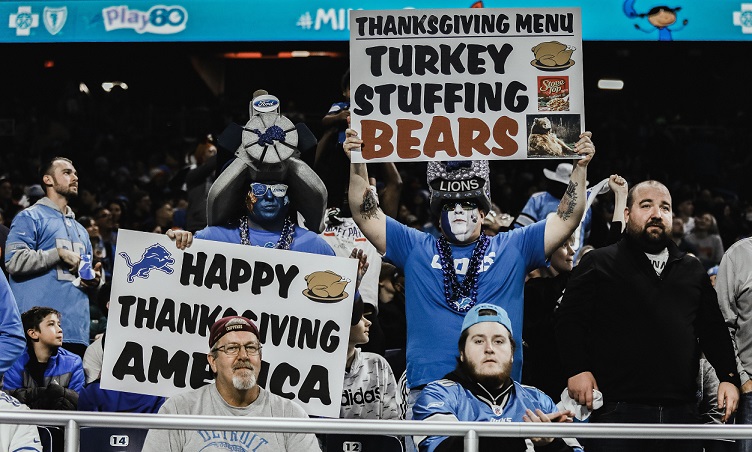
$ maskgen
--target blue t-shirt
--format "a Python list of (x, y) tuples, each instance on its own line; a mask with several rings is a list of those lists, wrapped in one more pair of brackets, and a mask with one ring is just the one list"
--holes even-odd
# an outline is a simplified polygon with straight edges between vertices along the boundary
[[(296, 226), (294, 229), (293, 240), (289, 250), (295, 251), (334, 256), (335, 254), (329, 244), (313, 232), (304, 228)], [(240, 229), (236, 226), (208, 226), (203, 229), (196, 232), (195, 238), (200, 239), (239, 244), (241, 243)], [(249, 238), (251, 245), (261, 246), (272, 245), (267, 247), (273, 248), (279, 239), (281, 233), (272, 231), (249, 229)]]
[[(437, 249), (437, 239), (431, 235), (406, 226), (387, 217), (386, 237), (387, 243), (386, 258), (404, 271), (405, 277), (407, 329), (407, 385), (412, 388), (440, 379), (455, 368), (462, 322), (465, 314), (450, 307), (445, 298), (443, 276)], [(512, 378), (517, 381), (521, 380), (522, 362), (523, 290), (526, 275), (534, 269), (546, 264), (544, 244), (545, 220), (524, 228), (516, 229), (491, 237), (478, 279), (478, 303), (492, 303), (506, 309), (512, 324), (513, 336), (517, 346), (515, 351)], [(475, 244), (461, 246), (451, 245), (458, 280), (463, 281)]]

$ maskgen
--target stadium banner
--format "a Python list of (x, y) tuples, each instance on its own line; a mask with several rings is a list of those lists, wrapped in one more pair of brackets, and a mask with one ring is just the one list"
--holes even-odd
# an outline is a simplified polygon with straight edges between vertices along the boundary
[[(17, 43), (40, 42), (223, 42), (290, 41), (348, 41), (350, 27), (349, 10), (423, 9), (438, 8), (495, 8), (518, 7), (521, 3), (504, 0), (193, 0), (116, 2), (99, 0), (23, 1), (0, 1), (0, 16), (5, 26), (0, 26), (0, 42)], [(576, 5), (583, 11), (583, 40), (641, 41), (717, 41), (752, 40), (752, 3), (736, 0), (685, 0), (672, 4), (631, 0), (579, 0)], [(570, 0), (525, 0), (525, 7), (534, 8), (572, 7)]]

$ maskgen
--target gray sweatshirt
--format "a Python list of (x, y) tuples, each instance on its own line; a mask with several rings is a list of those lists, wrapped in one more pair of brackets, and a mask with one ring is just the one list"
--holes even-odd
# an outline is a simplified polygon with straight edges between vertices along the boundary
[(732, 336), (737, 358), (737, 365), (742, 384), (749, 380), (752, 373), (752, 238), (746, 238), (736, 242), (727, 250), (722, 259), (717, 273), (715, 286), (718, 296), (718, 302)]
[[(212, 452), (216, 451), (227, 452), (228, 450), (250, 452), (320, 451), (315, 434), (254, 432), (199, 430), (154, 430), (149, 431), (142, 452), (197, 451)], [(252, 404), (243, 408), (233, 407), (226, 403), (217, 390), (215, 384), (210, 384), (193, 391), (180, 394), (169, 398), (159, 410), (159, 414), (177, 414), (211, 416), (238, 416), (288, 418), (308, 418), (303, 408), (291, 401), (271, 393), (261, 388), (259, 396)]]

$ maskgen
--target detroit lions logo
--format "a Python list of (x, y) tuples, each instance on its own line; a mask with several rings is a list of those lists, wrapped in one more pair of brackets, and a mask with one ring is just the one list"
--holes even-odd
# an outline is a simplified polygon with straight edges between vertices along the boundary
[(130, 257), (124, 252), (119, 253), (125, 260), (130, 269), (127, 279), (129, 283), (133, 282), (135, 277), (147, 279), (151, 270), (157, 270), (162, 271), (168, 274), (172, 274), (174, 270), (169, 266), (176, 262), (171, 256), (170, 252), (166, 248), (160, 244), (154, 244), (146, 249), (138, 262), (132, 263)]

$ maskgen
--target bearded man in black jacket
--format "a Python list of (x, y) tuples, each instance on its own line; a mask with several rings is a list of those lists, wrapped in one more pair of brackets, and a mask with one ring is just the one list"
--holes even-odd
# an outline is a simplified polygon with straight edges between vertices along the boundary
[[(629, 192), (625, 211), (626, 231), (619, 243), (589, 252), (575, 268), (558, 311), (555, 330), (561, 358), (568, 380), (569, 395), (577, 402), (592, 409), (594, 389), (603, 394), (603, 406), (591, 414), (591, 422), (614, 423), (657, 423), (690, 424), (699, 422), (696, 404), (697, 378), (701, 352), (714, 367), (720, 382), (718, 390), (718, 407), (724, 411), (724, 422), (735, 412), (739, 397), (739, 383), (733, 347), (718, 304), (716, 294), (699, 260), (679, 250), (670, 238), (672, 224), (671, 195), (664, 185), (656, 181), (648, 181), (635, 185)], [(651, 440), (595, 439), (585, 444), (587, 451), (702, 451), (701, 441), (696, 440)]]

